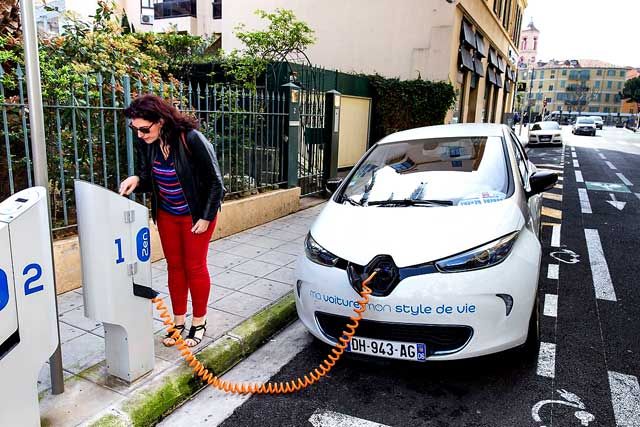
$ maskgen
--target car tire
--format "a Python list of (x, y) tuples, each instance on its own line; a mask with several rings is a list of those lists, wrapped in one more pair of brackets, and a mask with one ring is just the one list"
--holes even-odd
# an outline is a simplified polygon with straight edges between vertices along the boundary
[(515, 349), (517, 355), (521, 358), (534, 360), (537, 359), (540, 346), (540, 323), (539, 300), (538, 291), (536, 291), (536, 296), (531, 316), (529, 321), (527, 337), (525, 343)]

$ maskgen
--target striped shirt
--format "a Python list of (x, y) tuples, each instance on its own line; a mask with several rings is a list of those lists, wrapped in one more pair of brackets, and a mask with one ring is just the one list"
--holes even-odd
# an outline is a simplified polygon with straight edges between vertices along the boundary
[(189, 208), (175, 170), (173, 153), (170, 153), (168, 159), (164, 159), (162, 153), (159, 149), (157, 156), (153, 163), (152, 170), (153, 176), (158, 189), (159, 199), (159, 207), (169, 213), (175, 215), (185, 215), (189, 214)]

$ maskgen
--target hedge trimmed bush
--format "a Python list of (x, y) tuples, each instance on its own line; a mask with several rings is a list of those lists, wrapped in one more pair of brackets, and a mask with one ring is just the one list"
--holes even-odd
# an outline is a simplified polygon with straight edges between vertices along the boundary
[(443, 124), (447, 111), (455, 104), (456, 96), (453, 86), (448, 82), (436, 82), (419, 79), (413, 80), (401, 80), (397, 78), (389, 79), (378, 75), (368, 76), (373, 89), (372, 134), (371, 141), (376, 141), (389, 134), (402, 130), (418, 127)]

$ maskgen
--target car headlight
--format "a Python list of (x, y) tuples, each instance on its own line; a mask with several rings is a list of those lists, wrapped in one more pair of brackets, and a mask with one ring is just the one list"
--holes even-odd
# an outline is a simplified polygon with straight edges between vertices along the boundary
[(501, 263), (509, 254), (518, 236), (517, 231), (477, 248), (471, 250), (434, 263), (440, 272), (446, 273), (468, 271), (480, 269), (495, 265)]
[(331, 253), (318, 244), (313, 238), (310, 233), (308, 233), (305, 242), (305, 253), (308, 259), (315, 263), (325, 266), (334, 267), (340, 258)]

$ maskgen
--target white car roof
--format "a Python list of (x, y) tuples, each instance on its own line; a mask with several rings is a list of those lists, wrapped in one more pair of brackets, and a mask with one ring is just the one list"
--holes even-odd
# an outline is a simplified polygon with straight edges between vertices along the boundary
[(470, 123), (463, 124), (455, 124), (431, 126), (411, 129), (394, 133), (385, 137), (378, 144), (383, 144), (402, 141), (437, 138), (460, 137), (476, 137), (480, 136), (495, 137), (500, 137), (504, 136), (504, 132), (508, 130), (507, 126), (502, 124)]

